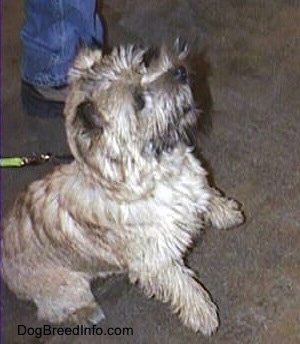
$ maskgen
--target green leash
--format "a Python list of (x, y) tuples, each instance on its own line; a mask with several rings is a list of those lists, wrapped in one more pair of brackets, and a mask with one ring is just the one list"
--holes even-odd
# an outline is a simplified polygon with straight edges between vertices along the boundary
[(24, 166), (23, 158), (17, 157), (13, 157), (11, 158), (1, 158), (0, 161), (0, 166), (3, 167), (20, 167)]
[(53, 155), (49, 153), (47, 154), (33, 155), (29, 157), (4, 157), (0, 158), (0, 167), (3, 168), (14, 168), (27, 166), (32, 165), (40, 165), (45, 163), (49, 161), (51, 161), (56, 164), (65, 163), (69, 162), (73, 160), (73, 157), (70, 155)]

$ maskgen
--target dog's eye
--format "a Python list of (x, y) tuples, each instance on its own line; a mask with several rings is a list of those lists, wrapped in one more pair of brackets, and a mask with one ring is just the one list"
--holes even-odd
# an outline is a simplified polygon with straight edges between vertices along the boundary
[(103, 128), (104, 123), (101, 115), (96, 106), (93, 102), (89, 101), (85, 101), (78, 105), (76, 113), (77, 117), (82, 121), (85, 128), (89, 130)]
[(134, 95), (134, 99), (137, 110), (140, 111), (145, 107), (146, 103), (144, 95), (142, 93), (138, 93)]

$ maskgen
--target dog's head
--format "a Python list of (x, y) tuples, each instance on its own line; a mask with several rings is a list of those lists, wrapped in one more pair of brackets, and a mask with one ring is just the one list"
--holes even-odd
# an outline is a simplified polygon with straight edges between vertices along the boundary
[(189, 82), (189, 76), (185, 60), (187, 53), (187, 47), (178, 40), (170, 50), (163, 46), (156, 54), (152, 50), (139, 48), (131, 45), (123, 46), (113, 49), (112, 53), (103, 56), (100, 50), (83, 49), (78, 55), (70, 72), (70, 93), (67, 99), (65, 111), (68, 139), (72, 152), (77, 160), (95, 166), (105, 169), (107, 165), (116, 166), (133, 165), (142, 160), (157, 159), (163, 154), (171, 154), (173, 149), (186, 138), (186, 128), (194, 123), (196, 115), (196, 110)]

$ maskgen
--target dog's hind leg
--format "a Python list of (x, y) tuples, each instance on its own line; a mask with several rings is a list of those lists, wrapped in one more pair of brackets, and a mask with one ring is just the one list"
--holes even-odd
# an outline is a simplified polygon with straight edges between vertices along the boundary
[(90, 288), (89, 280), (79, 273), (70, 271), (64, 268), (54, 268), (50, 269), (42, 269), (35, 274), (36, 281), (32, 280), (30, 284), (36, 287), (33, 291), (32, 298), (38, 309), (38, 318), (47, 320), (53, 323), (63, 323), (61, 322), (89, 325), (98, 323), (104, 318), (104, 314), (102, 310), (95, 300)]

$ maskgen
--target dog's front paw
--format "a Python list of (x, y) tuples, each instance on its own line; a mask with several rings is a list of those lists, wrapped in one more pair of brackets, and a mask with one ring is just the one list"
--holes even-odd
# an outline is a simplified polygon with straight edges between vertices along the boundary
[(240, 209), (240, 205), (236, 201), (232, 199), (228, 199), (225, 197), (217, 195), (212, 199), (208, 213), (206, 214), (206, 218), (210, 221), (213, 226), (219, 229), (226, 229), (237, 226), (241, 225), (244, 221), (244, 214)]
[(224, 214), (224, 224), (223, 228), (225, 229), (238, 226), (242, 224), (245, 220), (243, 212), (240, 210), (240, 206), (237, 201), (236, 201), (232, 199), (226, 199), (226, 201), (224, 201), (224, 206), (223, 210)]
[(192, 305), (181, 310), (179, 316), (184, 325), (192, 329), (195, 333), (201, 331), (204, 335), (209, 336), (213, 334), (217, 330), (219, 323), (216, 304), (209, 300), (204, 302), (202, 298), (201, 298), (200, 302)]

